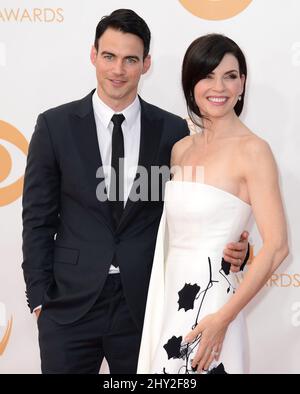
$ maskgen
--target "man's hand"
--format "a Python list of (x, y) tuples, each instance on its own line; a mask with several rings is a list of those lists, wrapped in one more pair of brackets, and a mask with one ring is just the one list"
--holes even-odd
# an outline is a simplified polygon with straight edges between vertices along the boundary
[(41, 308), (37, 309), (34, 311), (34, 312), (36, 316), (37, 320), (39, 317), (41, 312)]
[(231, 266), (230, 270), (235, 273), (240, 271), (240, 268), (244, 261), (246, 257), (248, 246), (248, 241), (249, 233), (246, 231), (244, 231), (241, 236), (239, 242), (235, 243), (231, 243), (226, 245), (226, 249), (224, 251), (224, 260), (229, 263), (231, 264)]

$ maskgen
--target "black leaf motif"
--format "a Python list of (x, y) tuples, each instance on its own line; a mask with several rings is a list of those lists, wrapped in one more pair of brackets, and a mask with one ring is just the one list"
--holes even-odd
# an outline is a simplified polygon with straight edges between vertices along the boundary
[(223, 363), (221, 363), (216, 367), (207, 372), (207, 374), (228, 374), (225, 370)]
[(226, 262), (223, 257), (222, 260), (221, 265), (223, 272), (226, 274), (224, 275), (229, 275), (230, 271), (230, 263)]
[(196, 284), (193, 285), (189, 284), (185, 284), (183, 288), (178, 292), (179, 298), (178, 302), (179, 306), (179, 310), (181, 309), (185, 309), (185, 312), (189, 310), (194, 308), (194, 303), (196, 296), (201, 288)]
[(230, 291), (230, 287), (228, 287), (227, 291), (227, 295)]
[(172, 359), (179, 359), (183, 356), (181, 356), (181, 350), (182, 336), (178, 337), (173, 336), (171, 339), (169, 339), (167, 343), (163, 346), (166, 351), (168, 355), (168, 359), (174, 358)]

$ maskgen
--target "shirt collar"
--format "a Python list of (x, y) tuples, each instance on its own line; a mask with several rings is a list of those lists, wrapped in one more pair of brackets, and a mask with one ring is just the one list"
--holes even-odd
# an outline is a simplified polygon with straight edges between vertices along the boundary
[[(93, 95), (92, 99), (94, 112), (102, 123), (104, 127), (108, 128), (112, 117), (116, 112), (104, 103), (100, 98), (96, 90)], [(129, 129), (133, 126), (137, 118), (140, 113), (141, 108), (140, 103), (138, 96), (136, 96), (135, 100), (126, 108), (122, 112), (118, 112), (123, 114), (125, 118), (124, 123)]]

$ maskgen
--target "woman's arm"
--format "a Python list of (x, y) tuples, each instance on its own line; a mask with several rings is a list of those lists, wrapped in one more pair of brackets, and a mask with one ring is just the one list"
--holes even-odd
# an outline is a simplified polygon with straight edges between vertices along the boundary
[(244, 146), (245, 179), (247, 183), (248, 192), (254, 215), (263, 243), (262, 247), (245, 274), (244, 279), (234, 295), (217, 313), (210, 315), (203, 319), (191, 333), (186, 337), (186, 341), (191, 341), (201, 333), (201, 340), (197, 354), (193, 362), (193, 366), (198, 366), (198, 371), (208, 368), (215, 355), (220, 352), (228, 325), (259, 291), (282, 262), (288, 254), (288, 248), (286, 222), (279, 186), (277, 167), (272, 153), (267, 143), (256, 137), (252, 137)]
[(246, 147), (246, 156), (247, 160), (246, 171), (246, 180), (250, 201), (257, 226), (263, 242), (263, 245), (256, 257), (253, 260), (239, 288), (229, 302), (224, 306), (220, 312), (224, 319), (230, 323), (244, 307), (257, 293), (264, 285), (273, 273), (288, 255), (288, 247), (286, 223), (279, 185), (277, 167), (271, 150), (269, 146), (265, 141), (255, 138), (254, 140), (249, 141)]

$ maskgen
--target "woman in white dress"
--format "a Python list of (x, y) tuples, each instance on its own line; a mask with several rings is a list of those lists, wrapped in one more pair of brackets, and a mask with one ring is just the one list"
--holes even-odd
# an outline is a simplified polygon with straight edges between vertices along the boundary
[[(183, 63), (182, 82), (190, 118), (200, 132), (187, 137), (175, 144), (172, 154), (173, 179), (166, 184), (164, 211), (159, 229), (146, 309), (138, 368), (138, 373), (246, 373), (246, 360), (247, 337), (242, 310), (264, 285), (288, 254), (286, 223), (278, 181), (276, 165), (269, 145), (245, 126), (238, 117), (243, 109), (247, 72), (245, 57), (235, 42), (223, 35), (211, 34), (195, 40), (187, 50)], [(250, 265), (239, 288), (236, 282), (235, 277), (222, 257), (223, 245), (233, 239), (237, 239), (253, 213), (264, 244)]]

